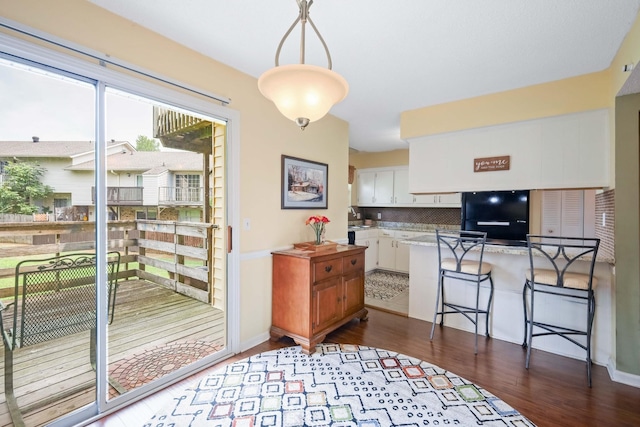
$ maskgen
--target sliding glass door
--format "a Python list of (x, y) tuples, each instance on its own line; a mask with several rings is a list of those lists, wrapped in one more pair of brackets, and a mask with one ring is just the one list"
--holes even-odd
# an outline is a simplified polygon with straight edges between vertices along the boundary
[[(0, 297), (5, 308), (2, 312), (5, 348), (9, 348), (2, 360), (5, 386), (0, 407), (0, 417), (17, 424), (40, 425), (62, 416), (71, 409), (83, 407), (95, 401), (96, 378), (95, 367), (96, 265), (94, 261), (96, 244), (95, 225), (86, 219), (96, 175), (93, 169), (71, 172), (64, 169), (72, 166), (80, 155), (92, 159), (95, 152), (96, 82), (24, 62), (0, 60), (0, 92), (3, 100), (0, 104), (0, 161), (4, 165), (0, 190), (0, 218), (5, 226), (0, 234), (1, 257)], [(73, 402), (63, 406), (59, 402)]]
[[(127, 225), (129, 245), (120, 246), (129, 277), (119, 282), (113, 323), (109, 327), (108, 349), (109, 397), (115, 399), (176, 374), (194, 364), (201, 363), (227, 347), (225, 304), (214, 304), (225, 286), (213, 272), (225, 271), (226, 259), (214, 259), (213, 253), (224, 253), (215, 238), (225, 219), (212, 216), (213, 189), (224, 185), (213, 173), (214, 146), (224, 147), (224, 138), (216, 135), (224, 136), (225, 123), (197, 113), (108, 87), (106, 91), (107, 175), (107, 214), (114, 220)], [(154, 219), (137, 219), (139, 212), (155, 211)]]
[[(24, 314), (18, 309), (28, 292), (15, 286), (16, 268), (22, 260), (36, 261), (24, 266), (33, 269), (50, 262), (47, 258), (70, 256), (70, 262), (86, 258), (95, 265), (92, 276), (83, 273), (63, 283), (58, 271), (44, 286), (33, 291), (41, 298), (57, 297), (36, 310), (38, 318), (72, 323), (84, 315), (93, 320), (87, 328), (46, 338), (30, 346), (25, 342), (13, 348), (12, 356), (13, 376), (12, 380), (16, 402), (13, 417), (22, 417), (27, 425), (71, 425), (127, 403), (203, 368), (230, 353), (227, 244), (227, 121), (210, 114), (206, 103), (130, 78), (119, 80), (118, 74), (77, 70), (76, 62), (62, 58), (51, 68), (39, 61), (15, 56), (15, 49), (23, 44), (0, 38), (0, 91), (5, 102), (0, 107), (0, 197), (10, 201), (9, 183), (15, 183), (21, 168), (32, 167), (31, 175), (43, 188), (27, 198), (24, 209), (13, 208), (27, 222), (0, 230), (0, 298), (7, 309), (1, 311), (6, 335), (16, 334), (14, 319), (20, 324)], [(93, 289), (91, 308), (79, 311), (74, 297), (65, 293), (70, 289)], [(8, 398), (1, 393), (0, 417), (9, 419)], [(9, 214), (3, 202), (0, 219)]]

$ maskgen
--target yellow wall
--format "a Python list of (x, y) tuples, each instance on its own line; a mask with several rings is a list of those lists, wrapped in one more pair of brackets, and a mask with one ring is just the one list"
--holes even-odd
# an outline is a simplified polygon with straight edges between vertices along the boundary
[[(0, 9), (4, 17), (38, 30), (130, 63), (158, 74), (231, 99), (230, 108), (240, 112), (240, 210), (237, 214), (238, 218), (251, 220), (251, 229), (247, 231), (240, 227), (240, 248), (235, 248), (243, 254), (259, 251), (266, 251), (261, 262), (243, 261), (240, 266), (241, 306), (240, 340), (244, 341), (254, 339), (258, 333), (266, 334), (270, 325), (271, 268), (269, 251), (312, 238), (311, 229), (303, 222), (311, 214), (322, 214), (331, 218), (326, 237), (336, 239), (346, 237), (347, 219), (346, 208), (349, 204), (347, 191), (348, 167), (348, 124), (330, 115), (311, 125), (303, 132), (280, 114), (272, 103), (264, 98), (258, 90), (256, 79), (195, 52), (168, 39), (83, 0), (0, 0)], [(328, 163), (328, 210), (280, 210), (281, 154)], [(265, 70), (273, 65), (265, 64)]]
[(604, 71), (552, 82), (530, 86), (518, 89), (407, 111), (401, 114), (401, 138), (406, 139), (422, 136), (534, 119), (596, 109), (609, 108), (614, 104), (610, 96), (610, 80), (608, 71)]
[(351, 153), (349, 157), (349, 164), (354, 166), (357, 169), (374, 168), (378, 167), (397, 166), (408, 166), (409, 162), (409, 150), (407, 146), (407, 149), (382, 152), (361, 152)]

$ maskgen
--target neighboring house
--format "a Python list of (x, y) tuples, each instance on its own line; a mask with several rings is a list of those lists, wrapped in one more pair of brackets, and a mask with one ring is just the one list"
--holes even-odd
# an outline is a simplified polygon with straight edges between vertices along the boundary
[[(187, 151), (155, 152), (138, 152), (128, 141), (111, 141), (107, 142), (107, 167), (109, 171), (107, 178), (107, 199), (109, 219), (159, 219), (189, 221), (201, 221), (204, 203), (203, 178), (203, 155)], [(35, 136), (32, 141), (0, 141), (0, 162), (27, 161), (35, 162), (45, 169), (43, 182), (54, 189), (53, 195), (47, 200), (33, 201), (43, 211), (51, 210), (56, 220), (93, 220), (95, 216), (94, 183), (94, 141), (41, 141)]]

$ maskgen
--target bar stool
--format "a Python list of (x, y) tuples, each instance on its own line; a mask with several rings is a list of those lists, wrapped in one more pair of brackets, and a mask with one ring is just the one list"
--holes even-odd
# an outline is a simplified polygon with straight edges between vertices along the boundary
[[(533, 336), (557, 335), (586, 350), (587, 373), (588, 383), (591, 388), (591, 339), (595, 308), (595, 297), (594, 290), (598, 281), (593, 275), (600, 238), (579, 238), (555, 236), (527, 235), (527, 240), (530, 263), (530, 267), (525, 274), (525, 283), (523, 289), (524, 321), (524, 338), (523, 347), (527, 348), (527, 353), (525, 367), (529, 368)], [(557, 321), (557, 312), (554, 320), (547, 316), (541, 319), (542, 314), (535, 314), (535, 294), (545, 294), (561, 300), (574, 299), (586, 301), (586, 322), (585, 328), (576, 329), (576, 327)], [(579, 340), (573, 336), (586, 337)], [(534, 327), (541, 330), (534, 333)]]
[[(492, 266), (488, 263), (483, 263), (484, 248), (486, 240), (486, 233), (482, 232), (455, 230), (435, 230), (438, 244), (438, 255), (439, 275), (437, 297), (433, 323), (429, 340), (433, 340), (434, 333), (437, 316), (440, 315), (440, 326), (444, 326), (444, 314), (462, 314), (475, 325), (475, 355), (478, 351), (478, 320), (480, 315), (485, 315), (485, 335), (489, 338), (489, 315), (491, 307), (494, 287), (491, 272)], [(454, 302), (445, 300), (445, 277), (451, 281), (464, 281), (473, 283), (475, 287), (475, 306), (465, 303)], [(489, 295), (486, 309), (480, 307), (480, 297), (481, 283), (488, 280), (490, 285)], [(469, 259), (471, 253), (477, 255), (476, 259)]]

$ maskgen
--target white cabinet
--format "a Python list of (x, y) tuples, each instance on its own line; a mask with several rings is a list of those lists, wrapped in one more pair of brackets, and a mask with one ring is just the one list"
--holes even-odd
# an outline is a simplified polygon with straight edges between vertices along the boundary
[[(609, 109), (599, 109), (590, 111), (525, 121), (411, 138), (409, 150), (409, 191), (413, 193), (437, 193), (475, 191), (525, 189), (601, 188), (610, 186), (609, 161), (610, 152)], [(508, 170), (476, 172), (475, 162), (480, 159), (510, 155), (510, 166)]]
[(405, 231), (396, 230), (380, 229), (378, 237), (378, 268), (392, 271), (396, 271), (405, 273), (409, 273), (410, 245), (401, 244), (400, 241), (415, 237), (424, 234), (419, 232)]
[(541, 234), (572, 237), (593, 237), (595, 234), (595, 190), (548, 190), (542, 192)]
[(376, 228), (371, 230), (355, 230), (355, 244), (361, 246), (366, 246), (365, 255), (365, 273), (376, 269), (378, 260), (378, 231)]
[(398, 169), (394, 171), (394, 205), (409, 205), (413, 204), (415, 200), (415, 196), (409, 193), (408, 189), (409, 187), (409, 174), (408, 169)]
[(394, 175), (393, 170), (389, 170), (369, 171), (363, 170), (358, 172), (357, 177), (357, 186), (358, 190), (357, 195), (357, 200), (358, 206), (390, 206), (393, 202), (393, 195)]
[(461, 193), (444, 194), (416, 195), (409, 193), (409, 170), (405, 167), (397, 167), (399, 168), (371, 169), (364, 169), (358, 172), (358, 206), (391, 206), (414, 207), (461, 207)]
[(414, 204), (429, 207), (448, 207), (457, 208), (461, 207), (461, 193), (449, 193), (447, 194), (417, 195), (415, 195)]
[(380, 230), (378, 238), (378, 267), (387, 270), (395, 270), (396, 261), (395, 260), (396, 253), (395, 246), (396, 242), (394, 238), (394, 232), (390, 230)]

